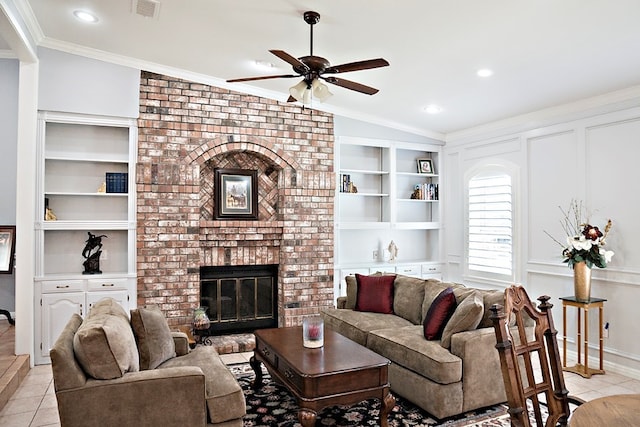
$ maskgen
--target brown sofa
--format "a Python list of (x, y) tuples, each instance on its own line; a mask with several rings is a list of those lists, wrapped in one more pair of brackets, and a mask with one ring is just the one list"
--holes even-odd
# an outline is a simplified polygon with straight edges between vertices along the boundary
[[(506, 401), (495, 335), (489, 316), (489, 309), (493, 303), (503, 304), (504, 292), (473, 289), (454, 283), (447, 283), (432, 279), (425, 280), (397, 275), (393, 281), (393, 314), (355, 310), (357, 297), (357, 283), (354, 276), (347, 277), (347, 297), (338, 298), (338, 308), (323, 309), (322, 315), (326, 326), (388, 358), (391, 362), (389, 370), (389, 379), (392, 391), (418, 405), (437, 418), (444, 418)], [(447, 323), (441, 339), (427, 340), (424, 334), (423, 323), (429, 309), (440, 293), (449, 287), (453, 288), (457, 306), (453, 315)]]
[(160, 310), (152, 307), (131, 310), (131, 322), (125, 311), (114, 300), (106, 299), (94, 305), (84, 322), (80, 315), (73, 315), (50, 352), (55, 390), (62, 427), (95, 425), (114, 426), (243, 426), (242, 418), (246, 412), (244, 394), (231, 372), (226, 367), (213, 347), (199, 346), (193, 350), (189, 349), (187, 336), (180, 332), (171, 332)]

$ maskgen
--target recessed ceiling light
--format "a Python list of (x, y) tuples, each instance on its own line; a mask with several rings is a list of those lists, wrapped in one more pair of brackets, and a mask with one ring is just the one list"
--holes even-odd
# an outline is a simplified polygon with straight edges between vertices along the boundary
[(424, 106), (424, 111), (429, 114), (437, 114), (441, 112), (442, 112), (442, 107), (439, 106), (434, 104), (431, 104), (425, 107)]
[(268, 69), (275, 68), (275, 65), (272, 63), (268, 61), (262, 60), (256, 60), (255, 63), (256, 67), (264, 69)]
[(84, 22), (90, 23), (94, 23), (98, 22), (98, 18), (96, 16), (89, 12), (81, 10), (77, 10), (73, 12), (73, 13), (76, 18)]
[(483, 68), (484, 69), (480, 69), (477, 71), (477, 75), (480, 77), (489, 77), (493, 75), (493, 71), (489, 69)]

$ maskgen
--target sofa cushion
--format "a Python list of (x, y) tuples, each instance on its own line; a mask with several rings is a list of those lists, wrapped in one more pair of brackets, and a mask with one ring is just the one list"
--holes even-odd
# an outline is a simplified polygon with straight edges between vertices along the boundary
[(325, 323), (325, 327), (329, 328), (354, 341), (361, 345), (366, 346), (368, 332), (379, 329), (405, 327), (413, 324), (400, 316), (369, 312), (362, 312), (346, 309), (327, 308), (322, 311), (322, 316)]
[(394, 363), (404, 367), (440, 384), (449, 384), (461, 381), (462, 375), (462, 359), (441, 346), (438, 341), (427, 341), (422, 337), (422, 325), (412, 325), (399, 328), (390, 328), (372, 331), (369, 335), (367, 345), (371, 350), (385, 357)]
[(441, 335), (449, 319), (456, 309), (456, 300), (453, 292), (453, 288), (448, 287), (439, 294), (430, 306), (423, 323), (423, 327), (424, 337), (428, 340), (440, 339)]
[(389, 276), (368, 276), (356, 274), (357, 288), (357, 296), (355, 308), (356, 311), (372, 312), (389, 314), (393, 314), (393, 306), (394, 284), (395, 275)]
[(394, 282), (394, 289), (393, 310), (394, 314), (402, 317), (417, 325), (421, 324), (422, 314), (422, 306), (424, 298), (425, 288), (425, 280), (417, 278), (401, 275), (397, 275)]
[[(484, 313), (478, 328), (493, 327), (492, 321), (490, 318), (491, 313), (490, 309), (493, 304), (498, 304), (504, 307), (504, 291), (494, 290), (479, 290), (481, 294), (483, 299), (484, 309)], [(510, 325), (514, 323), (516, 319), (510, 319)]]
[(146, 306), (131, 310), (131, 325), (136, 339), (140, 361), (140, 369), (145, 370), (150, 369), (154, 369), (159, 365), (167, 360), (176, 356), (175, 343), (166, 319), (158, 306)]
[(345, 277), (347, 297), (346, 298), (346, 303), (344, 308), (349, 309), (354, 309), (355, 307), (357, 296), (357, 283), (355, 275), (349, 275)]
[(219, 423), (240, 418), (246, 414), (245, 398), (242, 389), (231, 372), (221, 360), (214, 346), (197, 346), (194, 350), (183, 356), (173, 358), (160, 365), (157, 369), (186, 366), (197, 366), (203, 371), (205, 378), (205, 395), (210, 423)]
[(459, 303), (450, 319), (448, 321), (442, 333), (441, 344), (444, 348), (449, 348), (451, 343), (451, 336), (456, 333), (474, 329), (476, 329), (483, 316), (484, 310), (484, 305), (480, 292), (476, 290)]
[(74, 337), (73, 344), (75, 356), (87, 375), (97, 379), (110, 379), (122, 377), (125, 372), (139, 371), (139, 357), (134, 336), (125, 311), (125, 316), (103, 313), (92, 311), (79, 328)]

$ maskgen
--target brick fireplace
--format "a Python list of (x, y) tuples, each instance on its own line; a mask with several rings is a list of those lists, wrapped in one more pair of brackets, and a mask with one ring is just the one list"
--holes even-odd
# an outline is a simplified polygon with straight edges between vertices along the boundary
[[(333, 120), (331, 115), (289, 104), (143, 71), (141, 77), (137, 172), (137, 247), (138, 305), (155, 304), (162, 308), (172, 327), (191, 323), (193, 309), (200, 305), (200, 267), (256, 265), (278, 265), (277, 313), (279, 327), (301, 324), (303, 316), (318, 312), (320, 307), (333, 305), (333, 203), (335, 184), (333, 169)], [(258, 220), (214, 220), (214, 172), (218, 168), (258, 170)]]

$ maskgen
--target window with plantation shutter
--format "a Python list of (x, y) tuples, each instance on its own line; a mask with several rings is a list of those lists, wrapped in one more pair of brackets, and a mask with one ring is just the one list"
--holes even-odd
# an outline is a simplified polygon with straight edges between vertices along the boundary
[(513, 253), (512, 248), (513, 224), (512, 181), (511, 176), (500, 171), (478, 173), (468, 181), (468, 271), (477, 273), (481, 272), (500, 275), (512, 276), (513, 268)]

